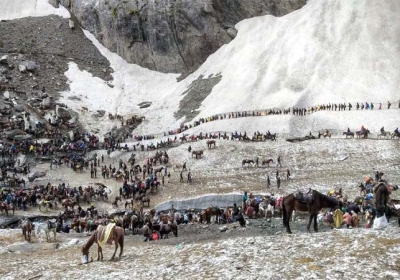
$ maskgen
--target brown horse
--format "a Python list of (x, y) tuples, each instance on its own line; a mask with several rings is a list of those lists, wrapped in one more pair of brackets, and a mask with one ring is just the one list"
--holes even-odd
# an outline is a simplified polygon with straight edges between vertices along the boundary
[(120, 252), (119, 256), (120, 258), (123, 252), (124, 240), (124, 235), (125, 233), (122, 227), (114, 226), (107, 240), (103, 240), (105, 237), (105, 232), (107, 227), (100, 225), (92, 234), (90, 238), (87, 242), (82, 248), (82, 254), (89, 259), (89, 249), (95, 242), (98, 246), (98, 256), (97, 260), (103, 260), (103, 255), (101, 242), (106, 241), (104, 242), (111, 245), (114, 240), (115, 246), (115, 250), (111, 260), (113, 260), (116, 254), (119, 244), (120, 248)]
[(388, 202), (389, 202), (391, 191), (399, 189), (397, 188), (399, 187), (390, 185), (383, 181), (380, 181), (374, 188), (374, 192), (373, 190), (375, 206), (377, 214), (377, 219), (385, 214), (388, 214), (389, 210)]
[(310, 231), (311, 222), (314, 220), (314, 229), (316, 232), (318, 231), (317, 218), (318, 213), (320, 212), (322, 208), (330, 208), (341, 207), (343, 203), (340, 201), (322, 194), (316, 190), (312, 190), (308, 199), (302, 200), (297, 199), (295, 194), (291, 194), (285, 197), (284, 198), (282, 203), (283, 219), (283, 224), (286, 228), (287, 233), (291, 233), (290, 225), (289, 224), (293, 210), (296, 210), (310, 213), (309, 222), (307, 226), (308, 231)]
[(216, 141), (214, 140), (208, 140), (207, 143), (207, 145), (209, 149), (217, 147), (216, 146)]
[(31, 221), (27, 220), (20, 220), (19, 224), (20, 224), (22, 231), (23, 236), (24, 234), (25, 240), (27, 240), (29, 243), (31, 240), (31, 235), (33, 227), (33, 225)]
[(270, 162), (271, 163), (274, 163), (273, 159), (269, 158), (269, 159), (262, 160), (262, 164), (263, 166), (266, 165), (269, 167)]
[(221, 214), (221, 209), (218, 207), (208, 207), (205, 211), (206, 213), (205, 218), (208, 225), (209, 223), (210, 225), (212, 216), (215, 216), (215, 223), (219, 223), (219, 217)]
[(361, 131), (357, 131), (356, 134), (357, 138), (368, 138), (368, 136), (370, 133), (371, 132), (367, 129), (366, 128), (363, 132)]
[(194, 155), (196, 159), (199, 158), (201, 158), (203, 154), (203, 151), (201, 150), (197, 151), (192, 151), (192, 158)]
[(62, 202), (62, 206), (64, 206), (67, 210), (67, 207), (72, 207), (70, 208), (74, 209), (74, 207), (76, 204), (76, 202), (69, 199), (64, 199)]
[(144, 197), (141, 199), (142, 207), (144, 207), (144, 204), (147, 203), (147, 207), (149, 207), (150, 203), (150, 198), (145, 196), (146, 197)]
[(3, 210), (5, 210), (6, 215), (8, 216), (8, 211), (11, 209), (14, 216), (15, 208), (14, 206), (9, 206), (6, 202), (2, 202), (1, 204), (0, 202), (0, 210), (2, 214)]

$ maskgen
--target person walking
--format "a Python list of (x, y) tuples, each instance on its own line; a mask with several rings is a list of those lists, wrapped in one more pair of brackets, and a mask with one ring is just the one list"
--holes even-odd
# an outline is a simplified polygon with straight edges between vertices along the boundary
[(281, 162), (281, 158), (282, 157), (278, 156), (277, 163), (277, 167), (282, 167)]
[(288, 181), (290, 178), (290, 171), (288, 168), (286, 173), (288, 173), (286, 175)]
[(191, 172), (189, 168), (189, 171), (187, 175), (187, 183), (191, 183), (192, 181)]
[(270, 187), (271, 184), (269, 175), (267, 175), (267, 188), (271, 188)]
[(183, 169), (180, 173), (180, 183), (183, 183)]
[(277, 180), (277, 187), (279, 190), (280, 186), (280, 177), (278, 177)]
[(388, 103), (388, 109), (390, 109), (391, 104), (389, 100)]

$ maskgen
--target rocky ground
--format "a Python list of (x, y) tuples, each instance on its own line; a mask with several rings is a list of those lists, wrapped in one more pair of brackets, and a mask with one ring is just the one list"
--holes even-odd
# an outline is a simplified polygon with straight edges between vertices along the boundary
[[(302, 218), (292, 223), (294, 235), (287, 235), (282, 228), (280, 219), (273, 219), (270, 223), (265, 220), (249, 220), (246, 229), (230, 224), (225, 230), (217, 225), (179, 225), (179, 236), (153, 243), (144, 243), (139, 235), (126, 235), (123, 259), (113, 262), (95, 262), (81, 266), (79, 248), (88, 238), (86, 234), (58, 234), (56, 243), (47, 243), (42, 236), (34, 237), (31, 245), (25, 242), (19, 230), (1, 230), (0, 235), (1, 258), (8, 264), (0, 269), (1, 279), (29, 278), (34, 276), (64, 278), (79, 277), (84, 270), (90, 279), (145, 277), (162, 277), (166, 279), (180, 279), (189, 277), (193, 279), (245, 278), (290, 279), (343, 279), (347, 278), (362, 279), (379, 278), (391, 279), (399, 276), (398, 258), (399, 230), (394, 220), (385, 230), (355, 229), (331, 230), (325, 226), (321, 226), (321, 232), (308, 234), (305, 228), (306, 221)], [(151, 196), (151, 207), (165, 200), (191, 197), (208, 193), (223, 193), (235, 191), (264, 192), (287, 194), (303, 187), (313, 187), (323, 192), (340, 187), (351, 199), (358, 195), (357, 186), (364, 176), (373, 174), (375, 170), (383, 171), (390, 182), (398, 183), (400, 178), (398, 158), (398, 141), (331, 138), (295, 143), (286, 142), (281, 138), (277, 142), (251, 143), (218, 141), (216, 150), (207, 150), (205, 141), (184, 144), (169, 150), (171, 177), (156, 195)], [(112, 179), (91, 179), (88, 171), (76, 173), (66, 167), (50, 170), (48, 162), (36, 165), (35, 169), (47, 171), (46, 176), (33, 183), (66, 182), (73, 186), (93, 184), (98, 181), (106, 184), (111, 191), (110, 199), (117, 195), (120, 184)], [(293, 180), (283, 181), (280, 190), (276, 188), (274, 176), (276, 168), (241, 167), (241, 159), (255, 157), (276, 159), (279, 154), (282, 158), (281, 173), (287, 168), (291, 169)], [(179, 183), (179, 169), (185, 160), (193, 175), (193, 184)], [(110, 158), (105, 157), (106, 164), (117, 164), (119, 158), (127, 159), (130, 153), (114, 152)], [(189, 144), (195, 149), (203, 148), (205, 152), (203, 159), (193, 159), (187, 151)], [(107, 212), (118, 211), (111, 207), (110, 203), (95, 201), (97, 207)], [(136, 152), (139, 164), (155, 152)], [(36, 209), (29, 209), (23, 216), (43, 214)], [(272, 187), (267, 190), (265, 181), (267, 174), (271, 177)], [(112, 253), (112, 246), (105, 249), (105, 257), (109, 258)], [(47, 215), (57, 214), (59, 210), (50, 210)], [(96, 249), (92, 248), (91, 257), (96, 258)], [(399, 193), (394, 193), (392, 197), (398, 197)], [(21, 211), (17, 211), (15, 215), (21, 215)]]
[[(66, 19), (53, 15), (51, 16), (32, 18), (26, 18), (0, 22), (0, 57), (7, 56), (7, 59), (0, 64), (0, 84), (2, 84), (7, 88), (14, 88), (18, 91), (26, 92), (28, 95), (33, 92), (36, 85), (41, 90), (44, 86), (48, 94), (56, 99), (59, 92), (68, 89), (67, 79), (64, 74), (68, 69), (68, 62), (75, 62), (81, 70), (85, 70), (106, 81), (111, 80), (112, 69), (109, 67), (109, 63), (85, 36), (80, 28), (72, 30), (68, 27), (68, 19)], [(19, 65), (26, 61), (33, 61), (36, 65), (34, 69), (21, 72)]]

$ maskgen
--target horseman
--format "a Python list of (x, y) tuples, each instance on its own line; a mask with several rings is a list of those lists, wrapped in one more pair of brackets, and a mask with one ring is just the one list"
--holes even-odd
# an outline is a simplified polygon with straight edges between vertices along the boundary
[(400, 136), (400, 134), (398, 128), (396, 128), (394, 132), (396, 134), (394, 135)]
[(325, 137), (329, 135), (329, 132), (327, 128), (324, 134), (324, 138)]
[(383, 126), (380, 130), (381, 134), (384, 134), (385, 132), (384, 128)]
[(350, 135), (351, 132), (349, 126), (347, 130), (347, 135)]
[(362, 126), (360, 132), (360, 134), (364, 134), (365, 130), (364, 126)]

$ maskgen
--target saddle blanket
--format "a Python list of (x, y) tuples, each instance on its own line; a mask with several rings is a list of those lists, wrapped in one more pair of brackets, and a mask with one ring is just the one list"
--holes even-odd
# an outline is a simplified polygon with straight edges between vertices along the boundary
[(111, 234), (115, 226), (115, 224), (113, 223), (111, 223), (106, 226), (100, 226), (97, 233), (98, 235), (98, 242), (101, 247), (103, 247), (107, 242), (111, 244), (112, 243), (112, 239), (109, 240)]

